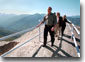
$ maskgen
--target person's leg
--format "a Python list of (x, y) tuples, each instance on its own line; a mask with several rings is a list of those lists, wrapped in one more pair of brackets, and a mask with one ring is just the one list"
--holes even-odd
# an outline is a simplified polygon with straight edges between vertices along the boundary
[(44, 31), (44, 44), (43, 42), (44, 46), (46, 46), (47, 40), (48, 32), (48, 28), (49, 27), (45, 26)]
[(51, 46), (55, 45), (54, 44), (55, 39), (54, 36), (54, 31), (51, 31), (51, 28), (49, 31), (51, 38), (51, 44), (52, 42)]
[(62, 37), (64, 32), (64, 27), (62, 27)]
[(56, 26), (56, 37), (58, 37), (59, 25), (58, 23)]
[(59, 36), (60, 38), (61, 31), (61, 27), (59, 27)]
[(64, 34), (65, 28), (67, 26), (62, 27), (62, 37)]
[(62, 27), (60, 25), (59, 30), (59, 34), (58, 39), (59, 41), (62, 36)]

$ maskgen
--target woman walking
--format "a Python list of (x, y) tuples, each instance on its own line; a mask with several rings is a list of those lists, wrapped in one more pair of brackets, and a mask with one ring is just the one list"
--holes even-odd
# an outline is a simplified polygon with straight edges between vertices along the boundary
[(64, 16), (63, 16), (62, 25), (62, 35), (63, 37), (66, 26), (66, 22), (70, 24), (72, 23), (68, 21), (65, 14)]

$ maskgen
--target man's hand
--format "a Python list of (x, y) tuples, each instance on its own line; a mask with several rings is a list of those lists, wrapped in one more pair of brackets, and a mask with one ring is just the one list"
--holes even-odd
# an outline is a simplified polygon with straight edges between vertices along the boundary
[(41, 23), (37, 25), (36, 28), (37, 28), (44, 22), (39, 22)]
[(54, 31), (54, 27), (53, 28), (52, 26), (51, 31)]
[(40, 24), (35, 27), (37, 28), (41, 25)]

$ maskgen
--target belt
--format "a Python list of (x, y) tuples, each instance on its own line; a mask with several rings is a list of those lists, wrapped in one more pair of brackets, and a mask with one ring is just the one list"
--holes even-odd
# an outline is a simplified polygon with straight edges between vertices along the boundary
[(47, 26), (55, 26), (53, 25), (44, 25)]

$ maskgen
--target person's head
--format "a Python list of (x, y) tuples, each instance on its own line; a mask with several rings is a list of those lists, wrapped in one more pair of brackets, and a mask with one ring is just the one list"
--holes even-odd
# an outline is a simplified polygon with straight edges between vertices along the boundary
[(66, 16), (66, 15), (64, 15), (63, 17), (65, 20)]
[(66, 15), (62, 16), (65, 18), (66, 18)]
[(60, 17), (60, 13), (58, 11), (56, 15), (58, 17)]
[(50, 14), (52, 10), (52, 8), (50, 7), (48, 7), (48, 14)]
[(66, 19), (66, 15), (64, 15), (63, 18), (63, 20)]

